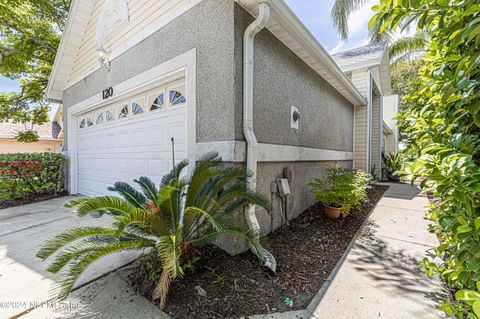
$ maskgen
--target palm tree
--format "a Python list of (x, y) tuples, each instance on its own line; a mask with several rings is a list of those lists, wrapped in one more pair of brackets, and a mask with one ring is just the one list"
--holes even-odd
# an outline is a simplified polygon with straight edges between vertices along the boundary
[[(428, 35), (423, 31), (418, 31), (410, 36), (400, 37), (396, 34), (390, 31), (382, 31), (380, 21), (369, 24), (369, 36), (372, 43), (379, 41), (385, 41), (389, 43), (389, 54), (392, 67), (398, 62), (407, 60), (419, 53), (424, 52), (428, 44)], [(349, 32), (348, 27), (348, 19), (352, 13), (356, 11), (368, 3), (368, 0), (336, 0), (331, 12), (331, 16), (334, 27), (336, 28), (342, 40), (347, 40)], [(412, 18), (399, 22), (402, 31), (409, 28), (412, 21)]]
[(184, 171), (189, 162), (183, 160), (168, 174), (163, 177), (158, 189), (148, 177), (142, 177), (135, 181), (141, 190), (140, 192), (126, 183), (118, 182), (108, 189), (117, 193), (122, 197), (112, 196), (86, 197), (70, 200), (64, 207), (74, 207), (79, 217), (94, 212), (110, 215), (114, 219), (110, 228), (96, 227), (82, 227), (69, 229), (44, 243), (37, 253), (38, 257), (44, 260), (61, 250), (46, 270), (55, 274), (68, 267), (60, 283), (59, 299), (65, 299), (73, 289), (75, 283), (80, 276), (92, 263), (105, 256), (116, 252), (151, 249), (155, 251), (161, 260), (162, 272), (154, 292), (154, 298), (159, 300), (161, 309), (165, 306), (166, 299), (171, 281), (184, 275), (184, 266), (195, 254), (195, 247), (213, 242), (219, 235), (228, 234), (245, 237), (259, 254), (265, 250), (255, 238), (259, 235), (249, 231), (245, 231), (236, 225), (234, 215), (237, 210), (248, 204), (254, 204), (269, 210), (269, 202), (265, 196), (248, 190), (245, 185), (246, 174), (243, 169), (225, 165), (217, 153), (211, 153), (204, 156), (187, 177)]

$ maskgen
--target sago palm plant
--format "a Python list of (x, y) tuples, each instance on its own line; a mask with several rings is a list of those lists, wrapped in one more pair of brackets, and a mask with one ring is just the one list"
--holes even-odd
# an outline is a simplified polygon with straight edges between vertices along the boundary
[(245, 185), (246, 174), (243, 169), (224, 164), (215, 152), (204, 156), (192, 170), (189, 175), (183, 173), (189, 162), (183, 160), (168, 174), (164, 176), (158, 188), (149, 178), (142, 177), (135, 181), (141, 190), (141, 192), (126, 183), (117, 182), (110, 190), (118, 193), (122, 197), (110, 196), (86, 197), (71, 200), (64, 205), (74, 208), (80, 217), (93, 212), (113, 216), (112, 227), (83, 227), (69, 229), (43, 244), (36, 256), (44, 260), (60, 250), (47, 270), (55, 274), (66, 268), (60, 286), (59, 299), (66, 299), (78, 278), (92, 263), (105, 256), (119, 251), (154, 249), (161, 260), (162, 272), (153, 294), (154, 298), (159, 300), (161, 308), (165, 306), (166, 298), (171, 281), (184, 275), (184, 263), (189, 261), (195, 255), (195, 246), (213, 242), (220, 234), (231, 234), (246, 238), (259, 254), (265, 250), (255, 239), (258, 235), (238, 227), (233, 213), (247, 204), (254, 204), (269, 210), (269, 201), (262, 195), (248, 190)]

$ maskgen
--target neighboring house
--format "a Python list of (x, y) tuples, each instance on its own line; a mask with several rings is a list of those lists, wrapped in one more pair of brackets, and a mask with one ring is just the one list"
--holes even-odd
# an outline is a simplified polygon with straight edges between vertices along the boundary
[(355, 107), (355, 154), (354, 166), (371, 174), (380, 179), (383, 167), (382, 153), (386, 155), (398, 152), (398, 129), (393, 118), (398, 111), (399, 97), (392, 93), (388, 47), (386, 43), (380, 42), (332, 55), (337, 63), (367, 100), (367, 107)]
[[(218, 151), (225, 161), (244, 166), (254, 173), (248, 185), (269, 195), (278, 177), (289, 176), (291, 193), (288, 197), (288, 218), (294, 218), (315, 201), (308, 185), (314, 178), (323, 176), (325, 168), (333, 163), (352, 168), (354, 157), (354, 120), (356, 112), (366, 112), (366, 100), (330, 56), (282, 0), (266, 1), (240, 0), (74, 0), (47, 89), (47, 98), (63, 105), (64, 150), (68, 156), (70, 193), (87, 195), (109, 193), (106, 188), (116, 181), (130, 181), (143, 175), (157, 181), (173, 167), (173, 148), (175, 163), (185, 158), (194, 163), (205, 152)], [(273, 219), (264, 211), (248, 211), (247, 222), (254, 223), (258, 219), (263, 231), (268, 232), (282, 223), (283, 202), (276, 194), (273, 198)]]
[[(58, 126), (55, 122), (51, 122), (41, 125), (34, 125), (33, 130), (37, 131), (39, 137), (39, 141), (31, 143), (18, 142), (15, 138), (17, 136), (17, 132), (26, 130), (25, 125), (20, 123), (15, 124), (10, 122), (0, 123), (0, 154), (11, 153), (21, 153), (44, 152), (61, 152), (62, 139), (58, 136), (59, 132)], [(26, 128), (30, 129), (30, 124), (28, 124)]]
[(57, 133), (56, 134), (58, 139), (62, 139), (62, 141), (64, 136), (63, 127), (63, 106), (61, 105), (59, 105), (56, 111), (52, 122), (53, 122), (54, 129)]

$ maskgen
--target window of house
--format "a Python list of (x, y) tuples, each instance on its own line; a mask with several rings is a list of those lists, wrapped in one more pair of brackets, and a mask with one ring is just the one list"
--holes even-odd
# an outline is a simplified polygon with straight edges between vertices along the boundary
[(132, 105), (132, 114), (135, 115), (141, 114), (144, 113), (142, 106), (140, 104), (133, 102)]
[(163, 93), (159, 95), (155, 98), (155, 99), (150, 107), (150, 111), (161, 109), (164, 107), (164, 95)]
[(128, 105), (126, 105), (122, 107), (119, 114), (118, 118), (120, 119), (128, 117), (129, 111)]
[(79, 129), (85, 128), (86, 124), (86, 120), (84, 119), (83, 118), (80, 122), (79, 128), (81, 128)]
[(179, 92), (175, 90), (170, 90), (169, 95), (169, 99), (170, 103), (172, 106), (179, 105), (185, 103), (186, 103), (186, 98)]

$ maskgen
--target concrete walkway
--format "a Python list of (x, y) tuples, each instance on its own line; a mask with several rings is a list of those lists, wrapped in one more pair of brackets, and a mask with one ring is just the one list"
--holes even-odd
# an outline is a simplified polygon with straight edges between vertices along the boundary
[(427, 198), (420, 195), (418, 188), (403, 184), (389, 184), (390, 188), (378, 204), (349, 254), (318, 304), (313, 304), (304, 318), (348, 318), (363, 319), (382, 318), (415, 319), (420, 318), (425, 319), (446, 317), (437, 308), (437, 302), (444, 294), (439, 281), (428, 277), (419, 269), (419, 265), (424, 257), (433, 253), (432, 248), (437, 245), (437, 238), (427, 231), (429, 221), (423, 217), (428, 203)]
[[(39, 246), (45, 241), (67, 228), (83, 226), (108, 226), (111, 222), (107, 216), (95, 219), (88, 216), (80, 218), (69, 210), (62, 208), (63, 204), (68, 198), (64, 197), (42, 202), (0, 210), (0, 318), (9, 318), (19, 314), (33, 307), (37, 308), (26, 317), (37, 318), (111, 318), (113, 313), (115, 318), (132, 318), (138, 315), (143, 318), (158, 318), (158, 308), (140, 296), (134, 294), (121, 279), (112, 274), (74, 292), (66, 303), (41, 304), (55, 296), (54, 289), (58, 278), (45, 270), (52, 258), (42, 263), (35, 255)], [(78, 282), (77, 286), (85, 284), (108, 273), (113, 270), (126, 264), (138, 257), (137, 253), (124, 253), (111, 255), (94, 264), (83, 274)]]

